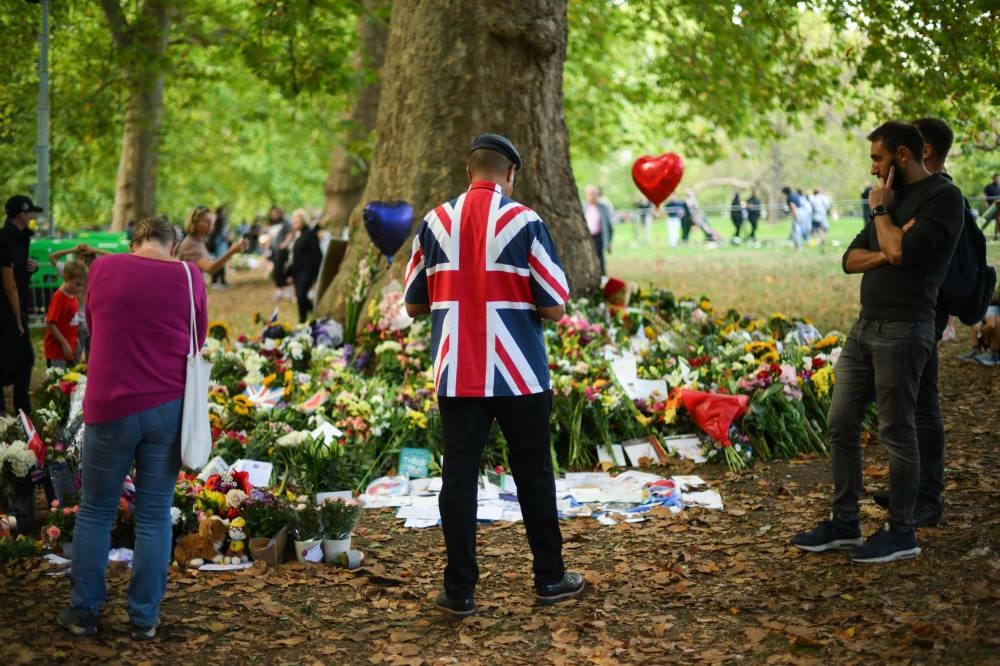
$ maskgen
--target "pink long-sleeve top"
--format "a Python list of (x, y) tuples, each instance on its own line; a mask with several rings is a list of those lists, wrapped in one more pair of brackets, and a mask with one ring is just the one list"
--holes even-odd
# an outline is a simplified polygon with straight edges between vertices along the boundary
[[(190, 303), (186, 276), (181, 262), (160, 260), (129, 254), (117, 254), (99, 258), (91, 266), (87, 289), (86, 318), (91, 337), (91, 345), (83, 407), (84, 421), (89, 424), (115, 420), (183, 397), (189, 344)], [(204, 343), (207, 330), (207, 299), (203, 277), (197, 266), (189, 263), (194, 294), (198, 348)]]

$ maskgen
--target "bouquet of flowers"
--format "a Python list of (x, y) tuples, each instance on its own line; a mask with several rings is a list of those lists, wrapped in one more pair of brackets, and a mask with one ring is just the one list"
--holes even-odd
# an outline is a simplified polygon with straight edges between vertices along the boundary
[(272, 493), (257, 489), (253, 489), (249, 497), (242, 502), (239, 507), (239, 514), (246, 522), (245, 529), (248, 536), (256, 538), (270, 538), (288, 523), (288, 515), (286, 509)]
[(0, 442), (0, 497), (8, 496), (12, 494), (14, 487), (20, 483), (30, 482), (30, 471), (37, 461), (35, 453), (30, 449), (24, 441), (17, 440), (9, 443)]
[(361, 508), (355, 499), (347, 500), (338, 498), (325, 501), (319, 507), (323, 535), (324, 539), (339, 540), (350, 538), (358, 520)]
[(51, 501), (50, 509), (42, 529), (42, 541), (47, 549), (54, 550), (58, 545), (72, 541), (74, 527), (79, 506), (75, 504), (61, 504), (58, 499)]

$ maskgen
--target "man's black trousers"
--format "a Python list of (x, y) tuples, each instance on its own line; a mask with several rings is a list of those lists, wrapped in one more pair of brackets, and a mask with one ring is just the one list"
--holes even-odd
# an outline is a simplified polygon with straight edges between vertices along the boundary
[(549, 420), (552, 406), (552, 391), (515, 397), (461, 398), (438, 397), (444, 433), (443, 483), (439, 503), (448, 561), (444, 575), (444, 589), (451, 599), (472, 598), (479, 575), (476, 554), (476, 526), (478, 477), (483, 453), (493, 421), (497, 421), (508, 444), (510, 467), (516, 486), (528, 541), (533, 555), (534, 584), (545, 585), (560, 581), (564, 574), (561, 536), (556, 508), (554, 476), (550, 452)]

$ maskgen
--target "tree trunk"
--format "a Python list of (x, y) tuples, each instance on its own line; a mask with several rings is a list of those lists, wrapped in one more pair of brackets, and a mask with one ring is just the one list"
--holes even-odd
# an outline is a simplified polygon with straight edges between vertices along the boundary
[[(524, 168), (518, 175), (514, 198), (538, 211), (551, 231), (572, 288), (578, 293), (598, 286), (600, 276), (594, 248), (588, 234), (570, 166), (567, 133), (563, 115), (562, 81), (567, 37), (566, 0), (518, 0), (500, 5), (481, 2), (473, 12), (463, 0), (392, 3), (386, 59), (382, 71), (374, 158), (361, 202), (404, 199), (413, 205), (417, 219), (433, 207), (462, 193), (468, 186), (465, 162), (472, 139), (481, 132), (496, 132), (509, 137), (521, 152)], [(346, 295), (360, 259), (373, 247), (363, 229), (362, 205), (356, 206), (350, 217), (351, 242), (340, 270), (316, 309), (343, 322)], [(410, 246), (406, 243), (383, 281), (402, 278)]]
[(343, 140), (333, 151), (330, 173), (325, 184), (326, 200), (323, 213), (324, 226), (335, 236), (340, 236), (347, 227), (350, 214), (360, 200), (367, 180), (371, 155), (371, 143), (377, 117), (380, 90), (379, 73), (384, 60), (389, 28), (384, 19), (388, 14), (388, 0), (365, 0), (362, 13), (357, 22), (358, 44), (354, 67), (360, 86), (351, 112), (347, 119)]
[(170, 0), (150, 0), (143, 8), (134, 25), (111, 23), (116, 45), (122, 50), (129, 88), (129, 97), (113, 209), (111, 230), (123, 231), (130, 220), (139, 220), (156, 214), (157, 151), (163, 110), (164, 64), (170, 28)]

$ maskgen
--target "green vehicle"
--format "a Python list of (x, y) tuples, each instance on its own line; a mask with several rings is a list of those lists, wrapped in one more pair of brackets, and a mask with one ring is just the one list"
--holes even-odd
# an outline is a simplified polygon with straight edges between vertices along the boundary
[[(52, 293), (61, 285), (60, 269), (55, 266), (50, 259), (51, 254), (58, 251), (72, 249), (83, 243), (100, 250), (112, 253), (126, 253), (129, 249), (125, 232), (104, 232), (82, 231), (73, 237), (51, 239), (47, 238), (33, 239), (30, 245), (29, 256), (37, 261), (39, 268), (31, 277), (29, 284), (29, 295), (28, 310), (33, 319), (37, 317), (44, 319)], [(65, 259), (60, 259), (59, 264), (64, 263)]]

